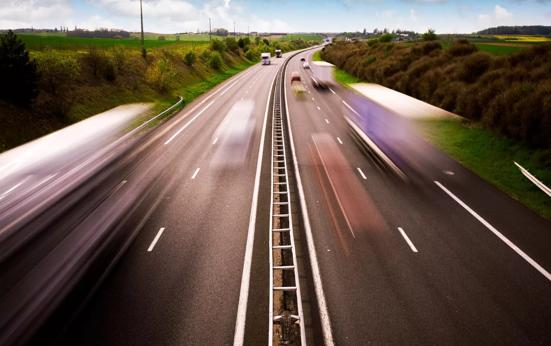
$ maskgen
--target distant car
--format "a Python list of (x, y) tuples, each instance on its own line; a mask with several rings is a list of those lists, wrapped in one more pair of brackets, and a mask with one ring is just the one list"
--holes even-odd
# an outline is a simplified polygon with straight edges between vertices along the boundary
[(298, 72), (297, 71), (293, 71), (291, 74), (291, 83), (296, 82), (300, 82), (301, 80), (301, 78)]
[(310, 66), (308, 62), (304, 62), (303, 64), (303, 68), (306, 69), (310, 69)]
[(291, 82), (291, 88), (295, 96), (300, 97), (298, 98), (303, 98), (305, 93), (306, 93), (306, 90), (301, 80), (301, 78), (298, 72), (294, 70), (291, 74), (291, 79), (290, 84)]
[(305, 59), (303, 56), (300, 60), (300, 61), (304, 62), (305, 60)]

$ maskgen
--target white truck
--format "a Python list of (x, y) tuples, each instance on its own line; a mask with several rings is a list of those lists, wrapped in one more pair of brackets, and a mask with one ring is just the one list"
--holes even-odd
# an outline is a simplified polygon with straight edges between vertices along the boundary
[(262, 65), (270, 65), (271, 61), (271, 57), (270, 53), (266, 52), (262, 53), (261, 52), (261, 57)]
[(329, 86), (333, 84), (333, 73), (334, 65), (324, 61), (311, 61), (310, 68), (312, 72), (311, 78), (312, 84), (315, 88), (325, 89), (329, 87)]

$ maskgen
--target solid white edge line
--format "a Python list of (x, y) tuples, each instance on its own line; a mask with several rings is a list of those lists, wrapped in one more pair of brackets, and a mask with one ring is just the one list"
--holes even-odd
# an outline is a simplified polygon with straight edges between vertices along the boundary
[(262, 160), (265, 141), (267, 122), (270, 102), (272, 94), (273, 86), (277, 73), (276, 73), (270, 85), (270, 92), (266, 103), (266, 107), (258, 155), (254, 189), (252, 198), (248, 232), (247, 237), (243, 268), (238, 307), (236, 319), (234, 339), (233, 346), (243, 346), (244, 340), (247, 308), (249, 292), (251, 267), (254, 241), (254, 236), (256, 225), (256, 217), (258, 202), (260, 179), (262, 164)]
[(165, 229), (164, 227), (161, 227), (150, 245), (147, 251), (150, 252), (152, 252), (156, 244), (160, 238)]
[(284, 77), (284, 94), (286, 109), (288, 131), (290, 144), (298, 191), (307, 243), (315, 292), (318, 304), (318, 308), (320, 316), (320, 320), (324, 342), (325, 345), (330, 346), (334, 345), (334, 342), (331, 327), (330, 319), (327, 307), (325, 295), (324, 296), (322, 281), (311, 227), (308, 214), (308, 210), (298, 164), (290, 120), (287, 98), (287, 88)]
[[(223, 95), (242, 79), (247, 74), (243, 74), (233, 81), (227, 85), (222, 87), (215, 92), (209, 95), (203, 100), (198, 104), (188, 111), (182, 118), (186, 118), (189, 114), (193, 112), (198, 108), (205, 102), (212, 97), (220, 93), (219, 97)], [(214, 99), (202, 109), (199, 113), (194, 116), (166, 141), (164, 144), (167, 145), (175, 138), (186, 128), (194, 121), (208, 108), (216, 101)], [(250, 70), (249, 72), (254, 70)]]
[(173, 140), (184, 130), (193, 122), (205, 111), (216, 101), (214, 100), (208, 103), (205, 107), (194, 116), (185, 124), (175, 133), (163, 144), (167, 145)]
[(546, 194), (551, 197), (551, 189), (544, 184), (544, 183), (539, 180), (521, 165), (514, 161), (513, 160), (514, 163), (519, 169), (523, 175), (541, 190)]
[(413, 252), (418, 253), (418, 251), (416, 247), (415, 247), (413, 243), (410, 239), (405, 232), (402, 227), (397, 227), (397, 228), (406, 242), (409, 246)]
[(358, 116), (360, 116), (360, 114), (349, 105), (346, 101), (342, 100), (341, 102), (351, 111), (357, 115)]
[(192, 180), (195, 179), (198, 174), (200, 170), (200, 168), (197, 168), (194, 172), (191, 178)]
[(336, 92), (331, 88), (329, 88), (330, 92), (334, 94), (336, 94)]
[(367, 177), (366, 176), (361, 169), (362, 168), (357, 167), (357, 169), (361, 176), (364, 180), (367, 180)]
[(546, 278), (551, 282), (551, 274), (540, 265), (506, 237), (488, 222), (478, 214), (465, 203), (445, 187), (439, 182), (435, 180), (434, 183), (466, 210), (473, 216), (489, 230), (520, 256), (533, 267), (538, 271)]
[(0, 194), (0, 199), (3, 199), (5, 197), (14, 190), (20, 186), (25, 182), (26, 178), (20, 182), (15, 185), (6, 191), (1, 195)]
[(401, 169), (397, 167), (391, 159), (371, 140), (354, 122), (349, 119), (345, 117), (346, 121), (352, 128), (377, 155), (403, 180), (406, 181), (408, 177), (403, 173)]

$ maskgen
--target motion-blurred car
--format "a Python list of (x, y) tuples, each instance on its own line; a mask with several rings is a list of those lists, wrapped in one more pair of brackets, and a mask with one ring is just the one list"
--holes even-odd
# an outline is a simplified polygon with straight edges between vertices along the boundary
[(303, 57), (299, 60), (302, 62), (306, 61), (305, 60), (305, 58)]
[(293, 92), (295, 96), (299, 97), (299, 98), (304, 96), (306, 92), (306, 90), (302, 82), (300, 75), (297, 71), (293, 71), (291, 74), (291, 87)]
[(310, 66), (308, 62), (304, 62), (303, 64), (303, 68), (306, 69), (310, 69)]

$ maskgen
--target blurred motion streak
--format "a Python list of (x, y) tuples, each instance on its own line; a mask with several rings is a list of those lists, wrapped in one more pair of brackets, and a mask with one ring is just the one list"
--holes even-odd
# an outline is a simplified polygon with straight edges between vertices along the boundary
[(385, 226), (384, 221), (379, 211), (354, 173), (354, 171), (340, 150), (337, 143), (329, 134), (322, 133), (312, 134), (313, 142), (321, 163), (329, 181), (332, 189), (347, 225), (353, 237), (356, 238), (356, 233), (366, 231), (377, 231), (382, 230)]
[(218, 127), (213, 135), (213, 139), (218, 138), (214, 153), (211, 162), (211, 166), (216, 169), (229, 168), (238, 168), (244, 165), (248, 157), (252, 142), (255, 126), (255, 119), (253, 115), (254, 103), (252, 100), (244, 100), (235, 103)]
[(177, 123), (144, 134), (130, 133), (120, 135), (134, 117), (146, 109), (146, 105), (135, 105), (128, 108), (116, 108), (113, 113), (102, 114), (10, 151), (0, 156), (0, 164), (3, 168), (0, 193), (4, 197), (0, 204), (0, 345), (22, 344), (27, 342), (49, 317), (64, 305), (81, 304), (81, 296), (72, 301), (65, 300), (83, 281), (96, 283), (110, 265), (133, 239), (145, 220), (168, 190), (177, 184), (178, 175), (174, 173), (174, 165), (179, 153), (177, 148), (168, 150), (160, 144)]

